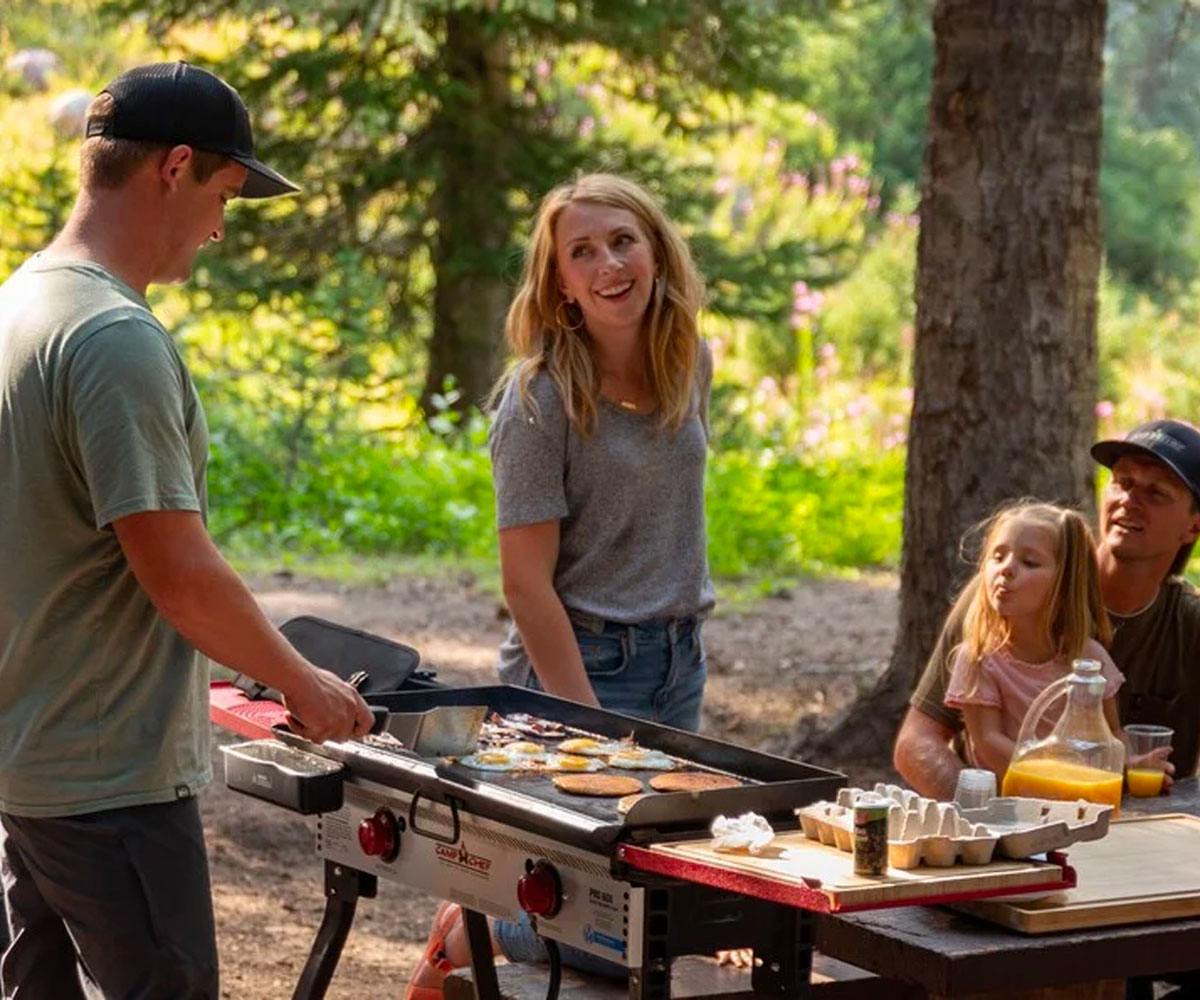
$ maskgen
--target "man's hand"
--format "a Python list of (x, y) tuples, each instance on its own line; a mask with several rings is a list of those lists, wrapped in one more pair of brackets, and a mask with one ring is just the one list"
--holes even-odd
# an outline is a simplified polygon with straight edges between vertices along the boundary
[(284, 691), (284, 701), (288, 711), (288, 725), (298, 734), (316, 743), (322, 743), (328, 740), (342, 740), (369, 732), (374, 720), (370, 709), (356, 690), (329, 671), (313, 667), (288, 691)]

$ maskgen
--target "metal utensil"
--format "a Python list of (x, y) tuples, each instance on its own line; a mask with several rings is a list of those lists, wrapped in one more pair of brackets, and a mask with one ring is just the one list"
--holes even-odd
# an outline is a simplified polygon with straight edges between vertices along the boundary
[(370, 706), (374, 717), (371, 733), (385, 732), (400, 741), (404, 747), (423, 757), (464, 755), (476, 751), (482, 724), (488, 711), (487, 706), (439, 706), (424, 712), (414, 713), (394, 713), (381, 706)]

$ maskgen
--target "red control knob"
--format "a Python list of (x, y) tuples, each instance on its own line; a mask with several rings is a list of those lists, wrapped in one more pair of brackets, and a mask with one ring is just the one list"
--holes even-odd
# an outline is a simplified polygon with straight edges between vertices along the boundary
[(388, 809), (380, 808), (373, 814), (363, 819), (358, 826), (358, 837), (361, 848), (365, 854), (371, 857), (378, 857), (386, 861), (391, 861), (397, 856), (399, 848), (399, 833), (395, 816)]
[(529, 871), (518, 880), (517, 889), (518, 903), (524, 911), (532, 915), (550, 918), (559, 912), (562, 902), (562, 890), (561, 881), (555, 868), (549, 863), (543, 860), (535, 863)]

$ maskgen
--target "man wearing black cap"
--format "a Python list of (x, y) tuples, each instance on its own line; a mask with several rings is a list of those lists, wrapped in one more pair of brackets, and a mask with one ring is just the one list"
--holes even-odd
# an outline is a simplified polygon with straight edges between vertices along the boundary
[[(1200, 596), (1181, 576), (1200, 531), (1200, 430), (1176, 420), (1158, 420), (1137, 427), (1124, 439), (1097, 442), (1090, 451), (1094, 459), (1113, 471), (1101, 501), (1098, 551), (1102, 595), (1115, 629), (1110, 655), (1126, 677), (1118, 696), (1121, 723), (1158, 723), (1175, 729), (1172, 757), (1176, 774), (1195, 774), (1200, 756)], [(894, 764), (903, 777), (922, 794), (948, 799), (953, 796), (959, 771), (966, 766), (950, 746), (964, 726), (960, 714), (943, 703), (954, 648), (961, 642), (962, 616), (950, 616), (911, 699), (894, 748)]]
[(0, 965), (2, 996), (73, 1000), (99, 995), (108, 1000), (215, 1000), (219, 996), (213, 918), (203, 834), (194, 794), (210, 777), (207, 710), (208, 669), (195, 650), (282, 691), (296, 729), (317, 741), (369, 730), (371, 713), (353, 689), (301, 658), (266, 620), (246, 588), (213, 546), (205, 529), (206, 423), (188, 370), (144, 298), (149, 283), (186, 279), (199, 247), (222, 236), (224, 205), (233, 197), (264, 197), (296, 191), (295, 185), (255, 159), (247, 111), (235, 91), (214, 75), (179, 62), (136, 68), (113, 81), (92, 103), (81, 153), (81, 191), (59, 237), (0, 286), (0, 772), (0, 872), (13, 937)]

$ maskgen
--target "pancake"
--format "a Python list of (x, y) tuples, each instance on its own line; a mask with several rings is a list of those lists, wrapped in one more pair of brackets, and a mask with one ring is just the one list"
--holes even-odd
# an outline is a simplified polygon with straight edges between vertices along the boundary
[(574, 795), (602, 797), (624, 797), (643, 790), (642, 783), (635, 778), (608, 774), (584, 773), (580, 774), (558, 774), (552, 779), (555, 787), (562, 792)]
[(732, 777), (719, 774), (700, 772), (674, 772), (656, 775), (650, 779), (649, 783), (654, 790), (664, 792), (703, 791), (741, 786), (742, 782)]

